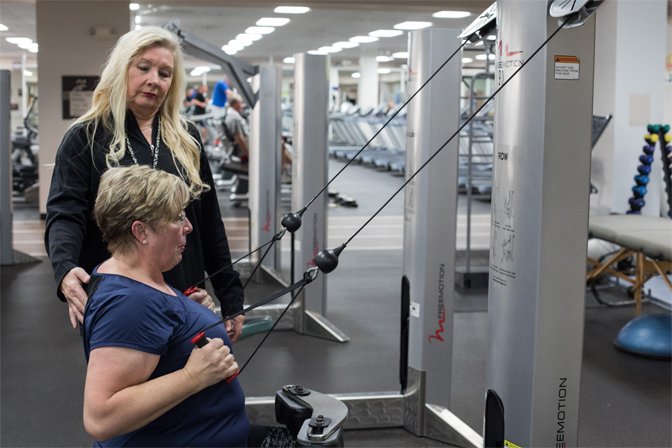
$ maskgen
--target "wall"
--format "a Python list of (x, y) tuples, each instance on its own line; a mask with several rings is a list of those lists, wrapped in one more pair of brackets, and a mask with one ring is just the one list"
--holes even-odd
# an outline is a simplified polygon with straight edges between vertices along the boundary
[[(119, 36), (128, 31), (130, 24), (130, 15), (127, 2), (37, 0), (36, 7), (37, 40), (40, 46), (38, 56), (38, 65), (40, 120), (40, 166), (39, 175), (40, 181), (39, 210), (41, 215), (46, 214), (46, 203), (56, 151), (61, 140), (71, 121), (62, 118), (61, 88), (62, 76), (73, 75), (82, 75), (95, 76), (99, 75), (109, 52)], [(109, 26), (116, 30), (115, 35), (107, 38), (90, 36), (90, 29), (96, 26)]]
[[(667, 116), (664, 103), (666, 92), (669, 101), (669, 86), (664, 85), (665, 60), (668, 37), (667, 0), (620, 0), (603, 2), (597, 12), (595, 66), (594, 111), (596, 115), (613, 114), (613, 119), (600, 140), (593, 150), (591, 180), (600, 192), (591, 196), (591, 212), (596, 214), (623, 213), (629, 210), (628, 201), (644, 143), (643, 136), (646, 132), (646, 123), (663, 123)], [(661, 209), (663, 191), (662, 176), (662, 163), (657, 152), (643, 214), (659, 216), (667, 211)]]

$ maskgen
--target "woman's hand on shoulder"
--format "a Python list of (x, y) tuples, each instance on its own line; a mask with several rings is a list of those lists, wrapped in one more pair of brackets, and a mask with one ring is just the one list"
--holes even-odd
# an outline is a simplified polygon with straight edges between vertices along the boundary
[(88, 297), (82, 286), (90, 281), (90, 276), (82, 267), (77, 267), (70, 270), (63, 278), (61, 282), (60, 289), (68, 304), (68, 310), (71, 323), (73, 328), (77, 328), (77, 322), (83, 322), (85, 306)]

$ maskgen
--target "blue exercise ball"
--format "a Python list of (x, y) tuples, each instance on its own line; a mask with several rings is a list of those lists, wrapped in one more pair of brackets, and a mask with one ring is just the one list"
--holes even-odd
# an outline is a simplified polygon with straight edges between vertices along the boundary
[(626, 352), (649, 358), (668, 360), (672, 359), (672, 314), (666, 313), (664, 314), (653, 314), (643, 315), (633, 319), (624, 326), (619, 333), (614, 343), (617, 348)]

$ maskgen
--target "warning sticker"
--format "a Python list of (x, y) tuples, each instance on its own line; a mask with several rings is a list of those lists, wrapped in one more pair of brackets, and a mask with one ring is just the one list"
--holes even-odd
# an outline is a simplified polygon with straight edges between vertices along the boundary
[(504, 446), (507, 448), (521, 448), (520, 446), (510, 441), (506, 440), (504, 442)]
[(579, 58), (575, 56), (559, 55), (554, 55), (554, 78), (557, 80), (578, 80), (580, 72), (580, 63)]

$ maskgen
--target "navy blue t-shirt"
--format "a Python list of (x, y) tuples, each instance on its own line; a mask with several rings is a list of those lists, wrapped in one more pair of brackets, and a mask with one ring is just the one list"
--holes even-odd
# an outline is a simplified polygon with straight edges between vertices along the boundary
[[(93, 279), (100, 276), (100, 281), (87, 302), (84, 323), (84, 351), (88, 362), (90, 351), (100, 347), (122, 347), (160, 355), (159, 363), (149, 379), (156, 378), (183, 368), (194, 347), (191, 343), (191, 338), (207, 326), (216, 322), (218, 317), (205, 307), (191, 300), (173, 288), (177, 296), (172, 296), (145, 284), (120, 275), (94, 273)], [(249, 423), (245, 410), (245, 400), (242, 388), (237, 379), (229, 383), (222, 381), (191, 396), (149, 424), (135, 431), (103, 441), (96, 442), (94, 446), (204, 446), (237, 447), (246, 446), (249, 430)], [(219, 337), (231, 348), (231, 344), (223, 324), (206, 331), (209, 338)]]

